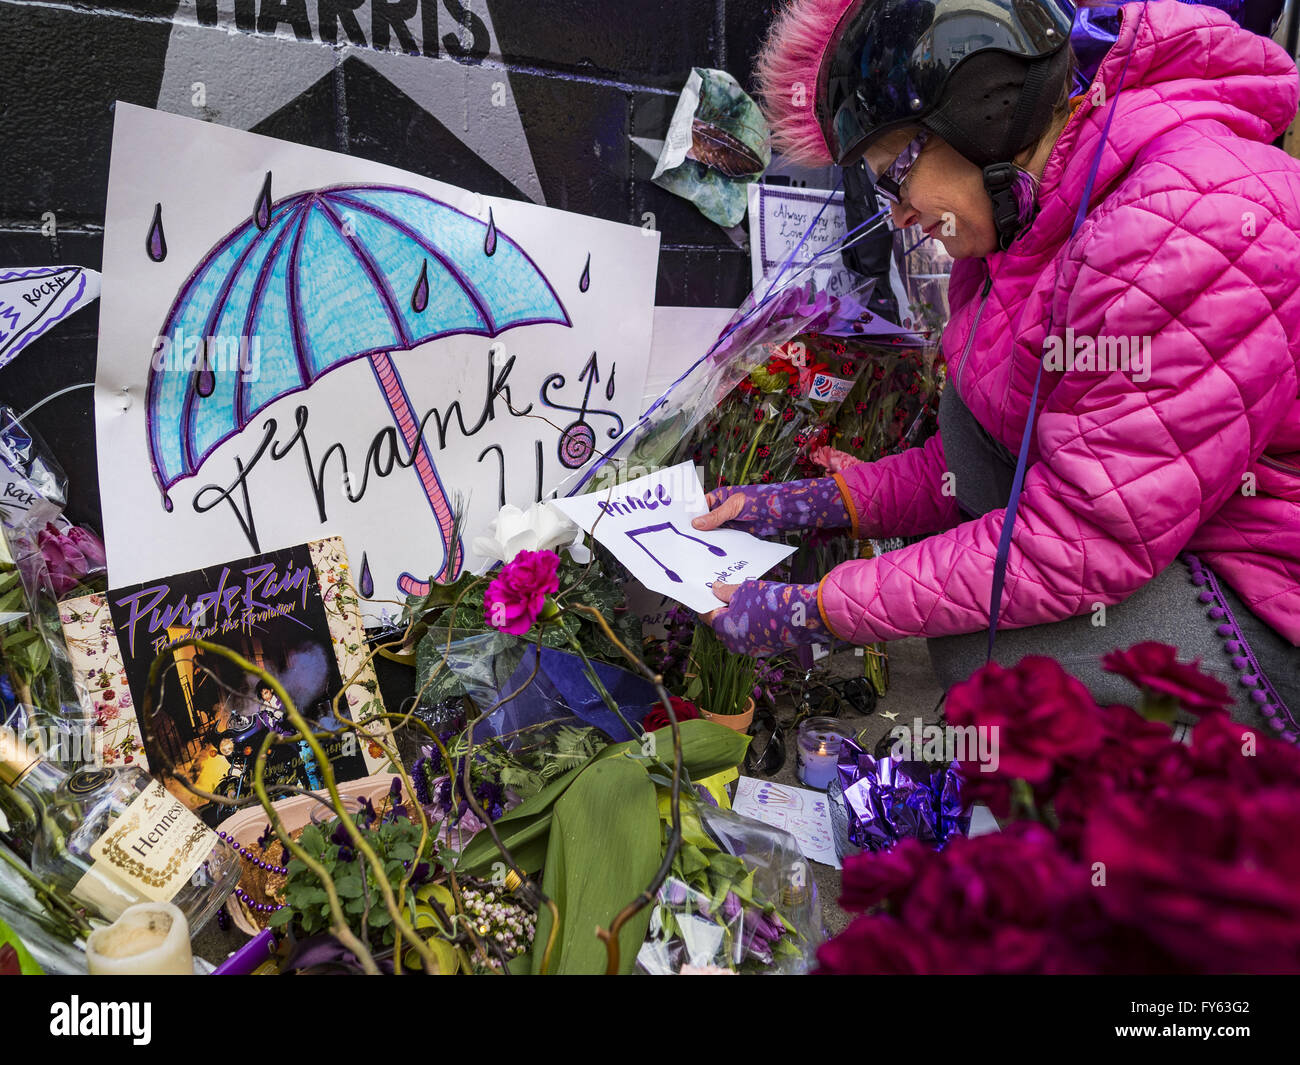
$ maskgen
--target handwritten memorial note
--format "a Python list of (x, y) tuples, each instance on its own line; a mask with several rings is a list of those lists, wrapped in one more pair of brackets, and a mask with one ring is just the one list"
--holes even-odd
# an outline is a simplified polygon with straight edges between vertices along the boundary
[(696, 531), (690, 520), (709, 510), (695, 467), (689, 461), (623, 484), (581, 496), (553, 500), (553, 504), (614, 554), (646, 588), (657, 591), (700, 613), (722, 606), (712, 590), (713, 582), (737, 583), (761, 576), (793, 552), (795, 548), (763, 541), (746, 532), (730, 529)]

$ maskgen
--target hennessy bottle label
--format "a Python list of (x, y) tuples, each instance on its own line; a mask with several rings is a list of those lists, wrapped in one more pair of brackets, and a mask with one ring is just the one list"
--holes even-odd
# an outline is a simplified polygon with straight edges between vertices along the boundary
[(74, 894), (101, 910), (112, 921), (127, 906), (140, 901), (172, 901), (208, 857), (216, 842), (215, 834), (157, 781), (150, 783), (90, 848), (93, 865), (74, 888)]

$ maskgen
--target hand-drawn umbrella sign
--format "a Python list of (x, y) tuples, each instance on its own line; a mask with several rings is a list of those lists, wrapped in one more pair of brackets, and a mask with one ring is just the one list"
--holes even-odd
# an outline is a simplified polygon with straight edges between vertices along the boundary
[[(436, 582), (454, 581), (463, 566), (464, 544), (453, 535), (454, 517), (416, 416), (390, 353), (461, 332), (492, 337), (509, 328), (543, 322), (573, 325), (550, 283), (519, 245), (497, 231), (490, 209), (487, 224), (411, 188), (347, 184), (294, 194), (272, 205), (269, 172), (252, 219), (229, 234), (204, 257), (176, 296), (161, 334), (208, 338), (257, 336), (262, 349), (258, 375), (231, 374), (229, 387), (218, 390), (210, 353), (189, 373), (150, 369), (146, 413), (151, 462), (167, 511), (173, 509), (168, 489), (198, 472), (206, 458), (275, 400), (309, 388), (332, 369), (356, 359), (367, 358), (402, 437), (415, 456), (413, 465), (440, 530), (445, 555)], [(155, 262), (167, 255), (157, 212), (145, 248)], [(397, 583), (408, 594), (426, 594), (430, 584), (404, 572)]]

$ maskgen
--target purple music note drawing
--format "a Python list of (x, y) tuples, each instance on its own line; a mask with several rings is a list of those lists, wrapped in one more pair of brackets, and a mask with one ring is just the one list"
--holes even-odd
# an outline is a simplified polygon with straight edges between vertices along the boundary
[(726, 553), (723, 548), (683, 532), (671, 522), (664, 522), (632, 530), (626, 530), (625, 535), (663, 569), (669, 580), (682, 584), (682, 578), (639, 541), (638, 536), (656, 532), (671, 531), (677, 535), (706, 547), (713, 555), (725, 557)]

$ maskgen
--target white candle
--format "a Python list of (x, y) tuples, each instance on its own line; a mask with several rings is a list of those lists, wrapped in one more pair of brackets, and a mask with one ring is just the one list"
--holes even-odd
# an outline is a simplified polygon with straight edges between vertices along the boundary
[(96, 929), (87, 939), (86, 953), (89, 971), (92, 975), (193, 975), (193, 963), (188, 924), (183, 912), (171, 902), (145, 902), (128, 907), (112, 925)]
[(843, 737), (832, 730), (837, 723), (833, 718), (810, 718), (800, 725), (797, 735), (798, 777), (806, 787), (824, 791), (834, 778)]

